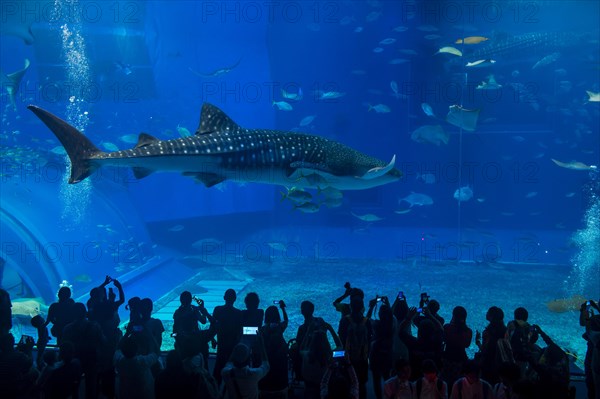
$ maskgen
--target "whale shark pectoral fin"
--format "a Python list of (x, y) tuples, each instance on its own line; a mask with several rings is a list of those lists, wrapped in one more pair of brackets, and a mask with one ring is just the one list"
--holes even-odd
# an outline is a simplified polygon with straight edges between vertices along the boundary
[(222, 182), (226, 180), (226, 177), (219, 175), (215, 173), (190, 172), (189, 172), (183, 172), (181, 175), (194, 177), (197, 181), (203, 183), (205, 187), (209, 188)]
[(392, 160), (384, 167), (377, 167), (373, 168), (368, 171), (361, 177), (360, 178), (362, 179), (369, 180), (377, 178), (384, 175), (394, 168), (395, 164), (396, 156), (394, 153)]
[(153, 173), (154, 171), (150, 169), (141, 167), (134, 167), (133, 170), (134, 177), (137, 179), (141, 179)]

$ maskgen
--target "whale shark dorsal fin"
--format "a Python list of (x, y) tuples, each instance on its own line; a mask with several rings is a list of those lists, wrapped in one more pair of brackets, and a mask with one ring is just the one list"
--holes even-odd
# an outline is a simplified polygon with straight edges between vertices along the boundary
[(239, 129), (239, 126), (219, 108), (209, 103), (204, 103), (202, 107), (199, 125), (195, 133), (197, 135), (207, 134), (218, 131), (234, 130)]
[(138, 142), (134, 148), (138, 148), (147, 146), (154, 143), (158, 142), (159, 140), (155, 137), (146, 133), (141, 132), (138, 138)]

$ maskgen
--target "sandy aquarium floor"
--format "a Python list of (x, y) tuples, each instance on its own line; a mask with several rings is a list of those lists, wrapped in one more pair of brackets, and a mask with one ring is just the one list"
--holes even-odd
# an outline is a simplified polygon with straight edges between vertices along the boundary
[[(585, 352), (585, 342), (581, 337), (583, 330), (578, 323), (578, 311), (559, 313), (548, 311), (547, 302), (565, 297), (565, 281), (569, 272), (568, 268), (556, 266), (511, 264), (507, 265), (442, 264), (422, 265), (375, 260), (338, 260), (314, 263), (301, 261), (295, 262), (275, 262), (268, 264), (256, 263), (249, 265), (228, 266), (225, 270), (207, 270), (205, 278), (209, 279), (218, 276), (222, 279), (224, 275), (239, 276), (249, 275), (253, 280), (238, 294), (237, 307), (244, 308), (243, 299), (247, 292), (257, 292), (261, 300), (260, 307), (265, 308), (275, 300), (284, 299), (287, 305), (290, 322), (286, 335), (288, 339), (294, 337), (298, 327), (303, 322), (299, 307), (302, 301), (309, 298), (316, 306), (315, 315), (325, 318), (336, 328), (339, 318), (332, 305), (333, 300), (344, 292), (343, 284), (348, 280), (353, 286), (362, 288), (369, 300), (376, 295), (386, 295), (392, 299), (401, 289), (405, 293), (411, 306), (417, 305), (420, 293), (425, 292), (441, 303), (440, 315), (450, 321), (452, 308), (460, 304), (468, 310), (467, 324), (474, 330), (482, 331), (486, 324), (485, 313), (490, 306), (499, 306), (504, 310), (506, 322), (512, 320), (513, 310), (521, 305), (529, 309), (529, 322), (537, 324), (561, 346), (583, 359)], [(475, 348), (474, 342), (470, 349), (474, 354)]]

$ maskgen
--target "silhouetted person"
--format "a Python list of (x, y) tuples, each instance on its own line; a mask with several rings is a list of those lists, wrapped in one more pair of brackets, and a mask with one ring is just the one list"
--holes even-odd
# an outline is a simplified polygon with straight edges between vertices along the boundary
[(343, 356), (341, 357), (334, 357), (330, 363), (321, 382), (321, 399), (358, 399), (360, 390), (357, 376), (354, 369), (347, 356)]
[(430, 359), (426, 359), (422, 364), (421, 369), (423, 373), (423, 377), (415, 381), (414, 386), (415, 397), (418, 399), (448, 399), (448, 386), (438, 375), (438, 369), (434, 361)]
[(71, 297), (71, 291), (69, 287), (64, 286), (59, 289), (57, 296), (58, 298), (58, 302), (52, 303), (49, 308), (46, 321), (46, 325), (52, 322), (52, 326), (50, 330), (51, 333), (56, 339), (58, 347), (62, 342), (62, 336), (65, 326), (75, 320), (74, 309), (74, 301)]
[(262, 327), (264, 316), (264, 310), (259, 308), (260, 300), (258, 294), (254, 292), (250, 292), (245, 297), (244, 301), (246, 308), (245, 310), (241, 310), (242, 320), (242, 326)]
[(515, 362), (520, 365), (522, 375), (526, 375), (527, 371), (527, 363), (530, 356), (530, 345), (537, 340), (537, 336), (528, 322), (528, 312), (524, 307), (519, 307), (514, 310), (514, 319), (507, 324), (507, 333)]
[(352, 299), (353, 296), (359, 296), (364, 302), (364, 292), (359, 288), (355, 288), (351, 287), (350, 283), (346, 282), (344, 286), (345, 290), (344, 294), (334, 300), (333, 305), (336, 310), (340, 313), (340, 321), (338, 324), (338, 334), (341, 338), (340, 327), (343, 319), (347, 316), (352, 312), (351, 304), (347, 304), (342, 302), (344, 299), (348, 298)]
[(442, 377), (450, 387), (458, 378), (461, 374), (464, 364), (468, 359), (466, 349), (470, 346), (472, 339), (472, 330), (466, 325), (467, 311), (463, 306), (458, 306), (453, 309), (452, 316), (450, 323), (444, 325), (444, 333), (445, 347), (442, 357), (443, 361), (442, 372)]
[(158, 356), (155, 350), (151, 350), (149, 354), (143, 355), (138, 353), (138, 347), (135, 339), (130, 336), (125, 336), (119, 346), (121, 347), (115, 352), (114, 361), (115, 367), (117, 374), (117, 390), (119, 398), (136, 399), (154, 399), (154, 378), (151, 371), (152, 366), (158, 361)]
[(480, 378), (481, 369), (475, 360), (468, 360), (465, 364), (463, 370), (464, 377), (461, 378), (456, 381), (453, 386), (450, 398), (453, 399), (493, 399), (493, 394), (491, 385), (486, 381)]
[(363, 316), (364, 310), (364, 302), (360, 295), (354, 295), (350, 300), (351, 313), (343, 318), (340, 322), (339, 335), (349, 360), (356, 374), (359, 384), (359, 395), (361, 399), (366, 398), (366, 384), (368, 380), (368, 364), (370, 344), (372, 334), (371, 325), (368, 318)]
[(180, 307), (175, 312), (173, 316), (174, 321), (173, 326), (173, 331), (177, 337), (184, 336), (193, 336), (198, 334), (199, 330), (198, 323), (206, 324), (206, 317), (202, 314), (197, 306), (192, 305), (192, 296), (189, 291), (185, 291), (180, 294)]
[[(34, 387), (38, 374), (33, 366), (31, 357), (20, 350), (15, 350), (15, 345), (14, 336), (10, 333), (0, 336), (0, 397), (9, 399), (25, 397)], [(33, 347), (33, 341), (29, 344)]]
[[(596, 326), (600, 325), (600, 308), (595, 301), (591, 300), (581, 303), (579, 324), (586, 329), (582, 336), (586, 341), (587, 347), (584, 362), (585, 381), (588, 393), (588, 399), (598, 399), (600, 396), (600, 363), (600, 342), (594, 343), (592, 337), (599, 338), (598, 333), (591, 334), (592, 331), (600, 332), (600, 328), (592, 329), (592, 325)], [(595, 373), (592, 365), (594, 357), (596, 360)]]
[[(416, 379), (422, 377), (422, 372), (421, 367), (424, 360), (429, 359), (433, 360), (439, 369), (441, 364), (441, 360), (443, 349), (443, 337), (440, 332), (441, 328), (437, 319), (429, 316), (428, 308), (422, 308), (422, 313), (418, 316), (419, 313), (416, 308), (411, 307), (404, 321), (402, 321), (400, 328), (401, 339), (405, 344), (409, 351), (409, 357), (412, 374), (412, 379)], [(411, 323), (417, 316), (421, 319), (418, 325), (417, 334), (416, 338), (406, 332), (405, 326)]]
[(394, 365), (395, 375), (392, 377), (385, 381), (383, 389), (385, 399), (395, 399), (399, 398), (404, 399), (410, 399), (414, 398), (414, 388), (410, 382), (411, 370), (410, 363), (405, 359), (398, 359)]
[(75, 356), (80, 362), (85, 376), (86, 398), (97, 398), (97, 383), (99, 367), (99, 356), (106, 343), (105, 338), (100, 327), (97, 322), (89, 321), (86, 317), (86, 311), (84, 303), (74, 303), (74, 310), (75, 320), (64, 328), (63, 338), (64, 342), (73, 342), (75, 349)]
[(57, 399), (78, 398), (79, 387), (83, 372), (80, 362), (75, 357), (75, 347), (72, 342), (67, 341), (60, 345), (59, 356), (59, 361), (56, 365), (55, 369), (50, 373), (46, 382), (42, 387), (46, 399)]
[(482, 338), (480, 350), (481, 352), (481, 372), (482, 378), (492, 384), (499, 382), (498, 369), (502, 362), (500, 354), (498, 350), (498, 340), (504, 339), (507, 331), (504, 321), (504, 315), (503, 310), (495, 306), (493, 306), (487, 310), (486, 319), (489, 323), (482, 333)]
[(521, 369), (519, 365), (515, 363), (506, 362), (501, 364), (498, 371), (500, 382), (495, 385), (493, 389), (495, 399), (509, 399), (516, 397), (515, 386), (521, 378)]
[(130, 313), (129, 317), (129, 321), (126, 327), (126, 332), (131, 332), (135, 326), (142, 326), (142, 317), (140, 309), (141, 302), (141, 298), (136, 296), (129, 299), (125, 309), (129, 311)]
[(36, 391), (38, 395), (42, 392), (43, 388), (46, 384), (51, 373), (55, 370), (58, 365), (58, 351), (45, 351), (43, 356), (42, 363), (43, 365), (40, 371), (40, 373), (36, 381)]
[(196, 386), (189, 376), (184, 372), (182, 360), (178, 350), (172, 350), (167, 353), (165, 367), (155, 378), (155, 395), (156, 399), (187, 398), (193, 398), (196, 392)]
[(107, 294), (106, 287), (112, 280), (111, 276), (106, 275), (104, 282), (100, 286), (92, 288), (90, 291), (90, 297), (86, 304), (88, 312), (88, 320), (97, 322), (97, 323), (102, 326), (103, 320), (107, 317), (105, 309), (100, 309), (100, 305), (107, 301)]
[[(95, 300), (88, 302), (88, 318), (92, 321), (96, 321), (99, 325), (106, 340), (106, 344), (101, 351), (98, 365), (99, 375), (99, 384), (102, 392), (105, 396), (114, 397), (115, 391), (114, 380), (115, 382), (115, 374), (113, 362), (113, 358), (118, 344), (123, 336), (122, 331), (118, 328), (120, 320), (118, 313), (119, 307), (124, 303), (125, 299), (123, 288), (119, 281), (108, 276), (107, 275), (104, 283), (100, 286), (92, 290), (96, 296)], [(119, 295), (117, 299), (112, 287), (110, 287), (107, 294), (106, 285), (113, 283), (118, 290)]]
[[(389, 378), (394, 365), (393, 350), (393, 344), (395, 328), (395, 320), (387, 297), (382, 298), (376, 297), (369, 302), (369, 309), (367, 313), (367, 318), (369, 318), (372, 326), (373, 334), (369, 356), (369, 364), (373, 378), (373, 386), (376, 399), (382, 399), (382, 387), (384, 382)], [(374, 308), (377, 304), (380, 304), (378, 315), (378, 320), (371, 319)]]
[(258, 383), (268, 372), (270, 368), (265, 348), (259, 332), (257, 339), (260, 348), (261, 358), (261, 365), (257, 368), (250, 367), (250, 348), (242, 343), (235, 345), (231, 352), (230, 358), (221, 371), (225, 389), (224, 399), (238, 399), (243, 398), (254, 399), (258, 398)]
[(143, 327), (148, 330), (150, 334), (153, 338), (155, 342), (155, 348), (160, 356), (160, 349), (162, 345), (162, 334), (165, 330), (162, 321), (158, 319), (151, 317), (153, 309), (153, 301), (149, 298), (145, 298), (141, 300), (140, 307), (141, 319)]
[(12, 305), (9, 293), (5, 290), (0, 288), (0, 336), (8, 334), (12, 327)]
[(217, 353), (214, 370), (214, 376), (219, 385), (221, 381), (221, 371), (230, 357), (234, 347), (239, 341), (242, 334), (241, 315), (241, 311), (233, 306), (237, 297), (234, 289), (228, 289), (224, 295), (225, 304), (214, 308), (213, 317), (215, 322), (217, 341)]
[(429, 309), (431, 316), (437, 320), (442, 326), (446, 323), (445, 322), (444, 318), (439, 315), (438, 313), (440, 309), (440, 305), (438, 301), (434, 299), (430, 299), (427, 306)]
[(270, 396), (268, 394), (281, 396), (287, 393), (288, 385), (288, 347), (284, 337), (284, 333), (288, 324), (288, 318), (284, 301), (283, 300), (278, 303), (282, 311), (284, 320), (281, 320), (277, 307), (273, 306), (269, 306), (265, 311), (264, 326), (260, 329), (269, 363), (270, 369), (266, 376), (259, 381), (258, 385), (261, 395)]
[[(307, 349), (303, 349), (300, 353), (302, 362), (302, 375), (304, 380), (305, 390), (304, 395), (305, 399), (320, 399), (320, 384), (332, 360), (332, 351), (325, 331), (321, 330), (317, 330), (313, 333)], [(338, 347), (341, 351), (341, 342)]]
[(544, 341), (547, 345), (543, 350), (539, 359), (530, 359), (530, 365), (537, 374), (536, 390), (541, 398), (548, 399), (560, 399), (569, 397), (569, 384), (570, 380), (569, 367), (569, 361), (565, 352), (557, 345), (553, 341), (548, 335), (543, 332), (539, 326), (535, 325), (531, 327)]
[(36, 365), (40, 371), (43, 367), (43, 358), (45, 349), (49, 341), (49, 333), (44, 320), (42, 316), (36, 314), (31, 320), (31, 324), (37, 331), (38, 338), (36, 344), (37, 350)]
[[(303, 380), (302, 372), (303, 368), (303, 360), (301, 354), (302, 351), (306, 351), (310, 348), (313, 337), (316, 332), (323, 332), (326, 337), (328, 330), (331, 334), (338, 347), (344, 347), (336, 332), (330, 324), (320, 317), (314, 317), (314, 304), (309, 301), (302, 301), (300, 309), (305, 321), (298, 328), (295, 342), (290, 349), (289, 353), (297, 380)], [(328, 339), (327, 344), (331, 353), (331, 349)]]

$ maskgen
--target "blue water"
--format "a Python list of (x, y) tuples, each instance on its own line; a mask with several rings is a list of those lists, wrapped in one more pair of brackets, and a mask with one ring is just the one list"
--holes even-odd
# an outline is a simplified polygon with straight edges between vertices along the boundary
[[(386, 269), (395, 263), (412, 267), (406, 285), (414, 288), (431, 277), (430, 291), (452, 293), (441, 311), (449, 312), (452, 304), (472, 304), (472, 313), (481, 319), (487, 306), (504, 303), (507, 316), (520, 302), (536, 310), (543, 321), (575, 326), (554, 332), (566, 343), (579, 337), (576, 313), (551, 314), (540, 304), (571, 297), (600, 298), (599, 179), (597, 169), (575, 170), (560, 167), (551, 160), (600, 165), (600, 108), (585, 92), (600, 92), (599, 3), (590, 1), (438, 2), (405, 1), (333, 2), (139, 2), (20, 2), (2, 2), (1, 68), (4, 76), (22, 68), (26, 58), (32, 62), (20, 83), (14, 110), (3, 77), (1, 138), (2, 172), (0, 256), (7, 260), (2, 283), (13, 297), (40, 298), (49, 305), (63, 279), (72, 285), (76, 298), (82, 298), (108, 274), (124, 281), (127, 296), (148, 296), (165, 303), (178, 296), (177, 288), (190, 278), (221, 274), (224, 268), (239, 268), (252, 283), (247, 287), (265, 295), (279, 281), (277, 263), (301, 272), (287, 273), (282, 287), (315, 296), (315, 302), (327, 306), (337, 294), (309, 291), (317, 274), (333, 286), (350, 278), (365, 287), (389, 286), (387, 273), (365, 273), (365, 259)], [(73, 124), (102, 149), (131, 149), (141, 131), (162, 139), (178, 138), (184, 128), (194, 134), (203, 102), (214, 103), (242, 127), (305, 132), (338, 141), (387, 162), (396, 154), (396, 167), (405, 174), (400, 181), (367, 190), (345, 191), (341, 207), (320, 207), (317, 213), (294, 211), (291, 201), (280, 199), (285, 187), (227, 182), (208, 188), (176, 173), (158, 173), (137, 181), (129, 170), (103, 169), (78, 185), (67, 185), (69, 162), (52, 133), (25, 107), (30, 103), (45, 108)], [(474, 132), (451, 124), (444, 119), (453, 105), (480, 112)], [(415, 142), (410, 135), (424, 125), (441, 125), (448, 143)], [(493, 65), (483, 68), (466, 68), (476, 51), (488, 48)], [(283, 112), (271, 103), (284, 100), (281, 91), (304, 94), (300, 101), (287, 100), (293, 109)], [(478, 294), (497, 273), (511, 276), (501, 289)], [(412, 192), (428, 195), (432, 204), (412, 207), (402, 200)], [(503, 40), (541, 36), (536, 44), (499, 48)], [(472, 189), (473, 197), (459, 203), (453, 195), (460, 187)], [(456, 39), (477, 35), (489, 39), (477, 44), (455, 44)], [(501, 87), (495, 90), (476, 89), (492, 75)], [(436, 52), (444, 46), (454, 46), (463, 56)], [(345, 93), (337, 99), (319, 100), (321, 92)], [(29, 25), (34, 38), (32, 45), (22, 39)], [(424, 114), (422, 103), (429, 104), (436, 118)], [(337, 274), (328, 273), (327, 262), (335, 260)], [(534, 301), (523, 287), (529, 285), (537, 293)], [(464, 284), (462, 295), (448, 288)], [(385, 104), (382, 114), (368, 107)], [(382, 220), (360, 220), (369, 213)], [(553, 279), (546, 288), (540, 276)], [(315, 119), (300, 127), (308, 115)], [(471, 276), (461, 279), (466, 267)]]

